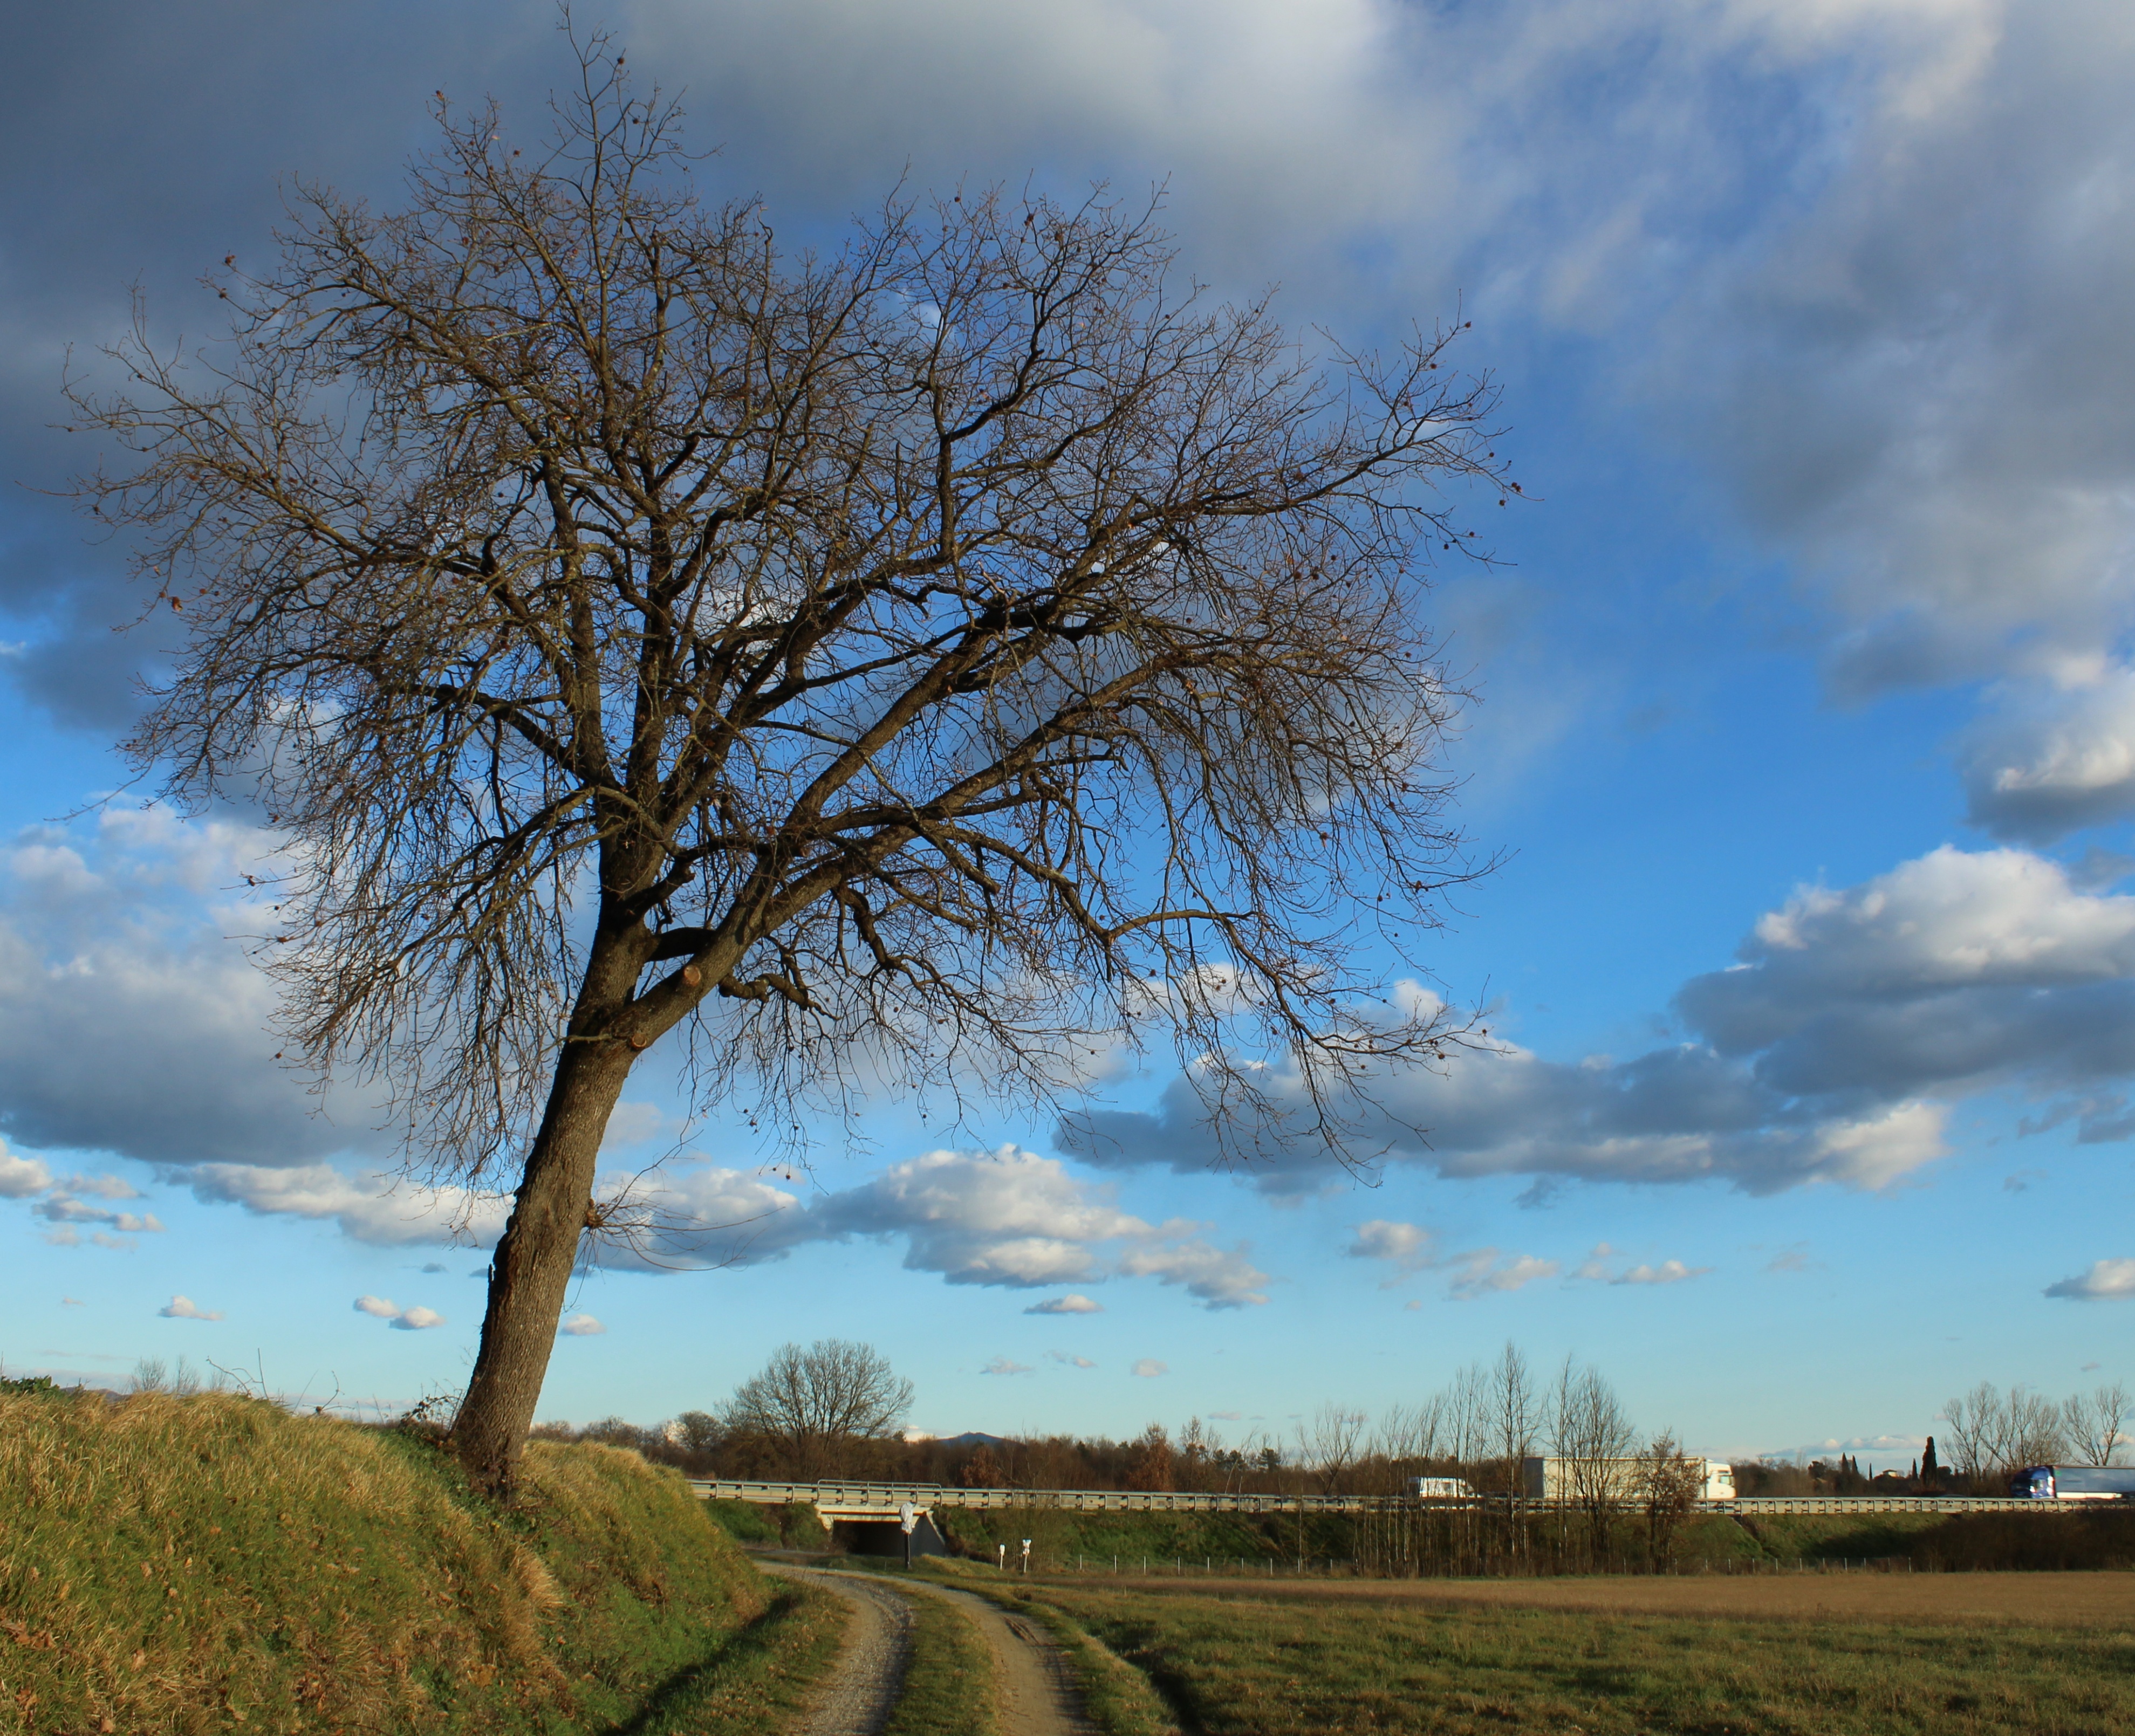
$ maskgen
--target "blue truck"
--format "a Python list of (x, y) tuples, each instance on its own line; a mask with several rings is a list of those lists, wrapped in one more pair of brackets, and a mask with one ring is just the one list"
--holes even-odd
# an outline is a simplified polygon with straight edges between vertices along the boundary
[(2009, 1494), (2016, 1498), (2070, 1501), (2135, 1500), (2135, 1467), (2057, 1466), (2027, 1466), (2012, 1474)]

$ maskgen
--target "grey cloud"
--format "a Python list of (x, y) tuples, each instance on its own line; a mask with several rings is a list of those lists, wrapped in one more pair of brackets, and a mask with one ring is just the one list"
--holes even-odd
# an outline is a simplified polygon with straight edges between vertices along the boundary
[[(1351, 1152), (1460, 1176), (1518, 1174), (1648, 1182), (1718, 1179), (1759, 1194), (1817, 1181), (1884, 1187), (1941, 1154), (1947, 1105), (1971, 1094), (2011, 1087), (2046, 1103), (2026, 1132), (2077, 1118), (2085, 1140), (2127, 1138), (2135, 1124), (2121, 1086), (2135, 1071), (2135, 897), (2083, 891), (2059, 864), (2018, 849), (1966, 853), (1944, 848), (1852, 889), (1807, 888), (1760, 921), (1733, 968), (1693, 978), (1677, 995), (1677, 1013), (1697, 1039), (1620, 1061), (1556, 1062), (1513, 1045), (1453, 1057), (1443, 1068), (1372, 1076), (1354, 1103)], [(1062, 1123), (1058, 1144), (1099, 1168), (1200, 1169), (1222, 1157), (1190, 1081), (1174, 1079), (1152, 1113), (1099, 1110)], [(1266, 1132), (1249, 1173), (1270, 1193), (1306, 1192), (1327, 1185), (1332, 1164), (1305, 1131), (1298, 1081), (1276, 1073), (1268, 1081), (1274, 1098), (1299, 1112)], [(1353, 1252), (1385, 1260), (1408, 1231), (1417, 1239), (1406, 1257), (1433, 1265), (1440, 1258), (1414, 1226), (1365, 1226)]]
[(2099, 1259), (2084, 1273), (2048, 1286), (2043, 1294), (2050, 1298), (2080, 1300), (2123, 1300), (2135, 1298), (2135, 1259)]
[(169, 1168), (205, 1163), (303, 1165), (336, 1153), (380, 1153), (390, 1148), (361, 1092), (338, 1092), (324, 1115), (301, 1080), (275, 1062), (271, 988), (238, 945), (207, 922), (197, 901), (201, 881), (236, 878), (222, 858), (244, 844), (208, 827), (167, 826), (151, 815), (108, 810), (95, 833), (40, 835), (17, 847), (0, 915), (0, 1129), (27, 1147), (107, 1152)]
[[(2135, 356), (2123, 340), (2125, 286), (2135, 272), (2135, 239), (2116, 191), (2135, 169), (2135, 117), (2124, 96), (2135, 63), (2135, 16), (2115, 0), (2017, 0), (1946, 13), (1951, 41), (1972, 28), (1973, 49), (1906, 99), (1845, 104), (1851, 136), (1826, 135), (1828, 179), (1793, 209), (1776, 201), (1690, 294), (1675, 323), (1684, 392), (1712, 391), (1702, 432), (1761, 525), (1803, 554), (1833, 617), (1829, 678), (1840, 694), (2093, 664), (2135, 624)], [(2003, 804), (2007, 836), (2035, 836), (2041, 815)]]
[(2103, 681), (2067, 690), (2026, 693), (1982, 721), (1965, 743), (1959, 757), (1970, 821), (1998, 839), (2046, 844), (2080, 829), (2124, 819), (2135, 810), (2135, 674), (2121, 669)]

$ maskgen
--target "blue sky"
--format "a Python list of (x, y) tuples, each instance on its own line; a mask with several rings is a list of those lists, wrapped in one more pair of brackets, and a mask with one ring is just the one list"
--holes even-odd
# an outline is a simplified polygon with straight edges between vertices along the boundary
[[(617, 1170), (643, 1168), (707, 1221), (756, 1220), (719, 1270), (589, 1275), (558, 1344), (543, 1414), (654, 1419), (715, 1402), (785, 1339), (866, 1337), (916, 1381), (921, 1427), (1128, 1431), (1196, 1413), (1276, 1435), (1319, 1403), (1408, 1403), (1504, 1342), (1601, 1366), (1642, 1419), (1716, 1452), (1842, 1441), (1903, 1458), (1948, 1396), (1982, 1378), (2061, 1391), (2135, 1372), (2129, 1080), (2135, 1072), (2135, 349), (2127, 336), (2135, 281), (2135, 15), (2082, 0), (1508, 0), (1498, 5), (1058, 0), (1049, 5), (618, 0), (602, 14), (638, 67), (683, 94), (714, 192), (761, 192), (785, 233), (825, 238), (893, 184), (1165, 185), (1184, 268), (1227, 293), (1280, 284), (1283, 318), (1368, 343), (1460, 309), (1498, 380), (1525, 505), (1475, 504), (1506, 564), (1441, 583), (1432, 606), (1479, 695), (1455, 749), (1464, 827), (1503, 863), (1425, 950), (1435, 993), (1489, 1009), (1501, 1052), (1383, 1086), (1430, 1144), (1392, 1129), (1367, 1181), (1296, 1153), (1249, 1173), (1213, 1173), (1166, 1066), (1122, 1057), (1088, 1105), (1109, 1139), (1079, 1147), (1046, 1117), (995, 1117), (945, 1141), (903, 1105), (876, 1105), (864, 1155), (829, 1148), (789, 1180), (728, 1116), (692, 1118), (653, 1056), (611, 1139)], [(346, 1089), (317, 1100), (274, 1065), (269, 994), (233, 943), (244, 871), (271, 840), (242, 812), (177, 818), (117, 787), (132, 671), (152, 660), (114, 558), (45, 493), (93, 457), (57, 428), (61, 369), (120, 331), (135, 285), (160, 336), (214, 330), (200, 274), (227, 253), (264, 253), (280, 177), (312, 176), (390, 201), (433, 90), (497, 97), (525, 128), (564, 64), (550, 6), (70, 7), (21, 28), (0, 117), (15, 175), (0, 191), (0, 456), (17, 487), (0, 504), (0, 1350), (8, 1369), (119, 1381), (143, 1354), (261, 1366), (271, 1385), (398, 1404), (465, 1380), (496, 1204), (381, 1191), (399, 1158)]]

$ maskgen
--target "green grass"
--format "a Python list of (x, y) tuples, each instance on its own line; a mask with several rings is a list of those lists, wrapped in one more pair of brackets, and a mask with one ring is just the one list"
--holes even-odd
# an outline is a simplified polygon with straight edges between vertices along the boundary
[(613, 1448), (532, 1443), (523, 1507), (502, 1516), (470, 1494), (450, 1459), (422, 1439), (283, 1410), (225, 1393), (186, 1396), (5, 1392), (0, 1407), (0, 1732), (404, 1731), (448, 1733), (764, 1729), (835, 1650), (843, 1617), (817, 1598), (777, 1593), (706, 1517), (680, 1477)]
[(1136, 1666), (1192, 1729), (1212, 1736), (1317, 1736), (1326, 1731), (1413, 1732), (1448, 1736), (1579, 1731), (1591, 1736), (2104, 1736), (2135, 1728), (2135, 1637), (2108, 1629), (1662, 1618), (1469, 1606), (1407, 1607), (1037, 1588), (1033, 1594)]
[(963, 1612), (942, 1599), (922, 1593), (912, 1597), (915, 1617), (911, 1659), (903, 1694), (887, 1725), (885, 1736), (994, 1736), (999, 1727), (998, 1690), (990, 1651), (974, 1622)]

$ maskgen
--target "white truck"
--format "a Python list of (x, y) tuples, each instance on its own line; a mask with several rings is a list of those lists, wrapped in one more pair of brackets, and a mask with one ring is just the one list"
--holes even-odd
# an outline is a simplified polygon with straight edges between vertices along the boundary
[[(1571, 1502), (1582, 1499), (1598, 1487), (1610, 1500), (1623, 1505), (1634, 1505), (1645, 1499), (1653, 1481), (1655, 1462), (1646, 1457), (1611, 1458), (1588, 1467), (1566, 1458), (1530, 1457), (1523, 1460), (1523, 1492), (1527, 1498), (1552, 1502)], [(1705, 1501), (1731, 1501), (1737, 1498), (1732, 1468), (1728, 1462), (1704, 1458), (1683, 1458), (1676, 1463), (1694, 1485), (1694, 1499)]]

